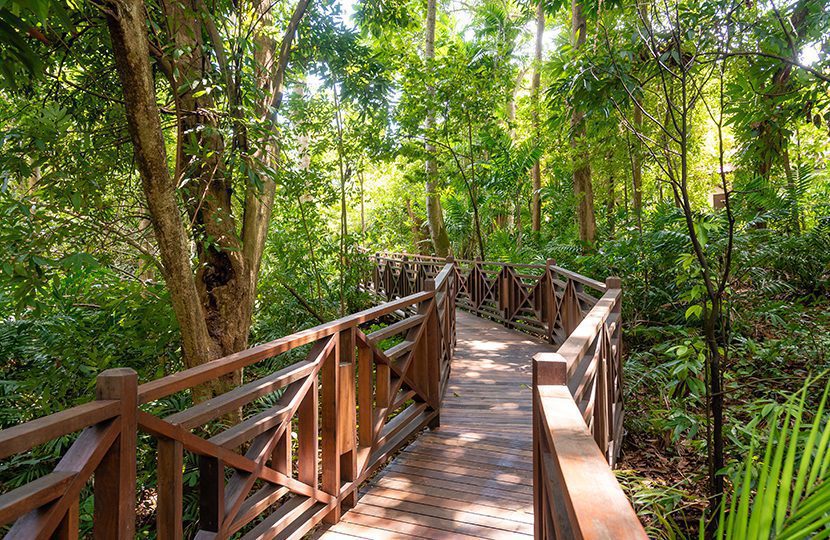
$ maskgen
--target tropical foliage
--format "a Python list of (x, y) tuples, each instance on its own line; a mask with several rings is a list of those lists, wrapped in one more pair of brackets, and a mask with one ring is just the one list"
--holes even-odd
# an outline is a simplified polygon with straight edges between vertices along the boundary
[[(132, 366), (145, 381), (362, 308), (370, 300), (357, 289), (364, 251), (394, 250), (531, 263), (549, 259), (597, 279), (621, 275), (625, 289), (627, 436), (620, 476), (652, 537), (771, 537), (824, 537), (828, 529), (825, 398), (814, 386), (830, 365), (830, 14), (826, 0), (681, 0), (628, 2), (489, 0), (230, 1), (0, 0), (0, 425), (6, 427), (91, 399), (95, 373), (114, 366)], [(10, 463), (0, 472), (2, 482), (15, 485), (46, 468), (66, 440)], [(146, 478), (141, 487), (150, 499), (155, 479)], [(170, 401), (170, 411), (189, 405)]]

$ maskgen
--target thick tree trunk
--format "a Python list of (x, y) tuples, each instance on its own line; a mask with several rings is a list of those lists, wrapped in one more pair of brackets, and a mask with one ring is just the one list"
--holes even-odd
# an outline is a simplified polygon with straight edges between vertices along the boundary
[[(586, 133), (583, 113), (574, 109), (571, 119), (571, 146), (575, 154), (573, 177), (574, 189), (577, 201), (577, 216), (579, 227), (579, 237), (584, 246), (589, 247), (594, 243), (596, 236), (596, 223), (595, 219), (591, 169), (589, 159), (582, 147)], [(580, 49), (586, 41), (587, 23), (582, 5), (579, 0), (572, 0), (572, 38), (574, 49)]]
[(416, 251), (422, 254), (429, 254), (429, 250), (427, 246), (428, 242), (423, 233), (423, 220), (418, 217), (412, 209), (411, 200), (407, 197), (405, 201), (405, 204), (410, 224), (410, 228)]
[[(540, 91), (541, 69), (543, 50), (543, 41), (545, 25), (544, 3), (540, 0), (536, 7), (536, 35), (533, 74), (531, 85), (531, 96), (533, 101), (531, 112), (532, 127), (537, 141), (541, 138), (540, 120)], [(532, 187), (531, 210), (531, 227), (534, 232), (540, 231), (541, 221), (541, 173), (540, 162), (538, 159), (533, 165), (531, 171)]]
[[(207, 57), (202, 35), (209, 35), (234, 108), (234, 81), (229, 71), (218, 31), (200, 1), (168, 2), (163, 5), (176, 50), (184, 53), (174, 59), (163, 57), (157, 49), (154, 54), (171, 82), (176, 98), (179, 142), (176, 158), (176, 177), (172, 178), (166, 164), (165, 148), (149, 59), (145, 6), (141, 0), (106, 0), (101, 6), (107, 16), (116, 64), (123, 87), (128, 124), (135, 148), (136, 158), (159, 251), (165, 280), (180, 328), (185, 366), (191, 367), (243, 349), (247, 346), (256, 281), (273, 197), (273, 187), (267, 187), (253, 205), (247, 195), (244, 224), (241, 236), (234, 216), (231, 181), (224, 169), (224, 143), (216, 116), (210, 113), (215, 106), (210, 95), (197, 96), (193, 82), (202, 80), (207, 69), (215, 69), (212, 60)], [(260, 40), (265, 56), (256, 58), (269, 66), (261, 72), (261, 83), (270, 93), (270, 103), (264, 104), (260, 113), (267, 116), (279, 105), (280, 89), (292, 40), (308, 0), (299, 0), (285, 35), (276, 68), (272, 62), (274, 43)], [(189, 220), (189, 238), (178, 207), (177, 186), (186, 177), (182, 192)], [(239, 148), (247, 157), (247, 143), (242, 123), (237, 123)], [(190, 261), (190, 243), (195, 244), (199, 263), (195, 276)], [(209, 392), (201, 392), (194, 398), (203, 399)], [(220, 383), (212, 391), (223, 391)]]
[(187, 0), (166, 1), (164, 8), (173, 31), (173, 38), (177, 50), (186, 52), (173, 62), (179, 88), (187, 88), (176, 97), (180, 137), (177, 163), (178, 181), (185, 186), (183, 192), (199, 263), (195, 280), (209, 334), (218, 358), (247, 348), (253, 299), (249, 270), (245, 264), (233, 209), (231, 179), (227, 176), (224, 164), (225, 146), (217, 116), (209, 113), (216, 108), (210, 93), (196, 96), (201, 87), (198, 81), (206, 79), (206, 69), (212, 69), (202, 37), (204, 28), (200, 17), (193, 17), (197, 6)]
[[(262, 150), (255, 158), (275, 170), (278, 165), (280, 152), (276, 126), (276, 113), (282, 102), (284, 78), (297, 30), (307, 10), (309, 0), (298, 0), (283, 36), (278, 54), (276, 50), (276, 42), (268, 31), (272, 18), (271, 14), (273, 7), (270, 2), (262, 1), (256, 7), (262, 18), (261, 28), (267, 30), (258, 32), (255, 36), (256, 48), (255, 59), (259, 69), (257, 77), (265, 98), (259, 104), (257, 112), (262, 119), (269, 119), (272, 128), (266, 140), (261, 143)], [(252, 300), (256, 293), (256, 287), (275, 195), (275, 181), (267, 174), (262, 176), (263, 184), (261, 192), (253, 185), (249, 184), (246, 189), (246, 193), (242, 235), (243, 241), (243, 255), (248, 271)]]
[(166, 153), (149, 58), (149, 46), (147, 38), (144, 5), (142, 0), (109, 0), (103, 6), (111, 38), (115, 62), (123, 90), (128, 127), (134, 147), (136, 160), (164, 271), (164, 276), (175, 314), (180, 326), (183, 354), (186, 365), (194, 365), (215, 358), (218, 351), (209, 335), (202, 305), (191, 268), (189, 244), (177, 204), (176, 187), (167, 166)]
[[(425, 142), (425, 151), (427, 155), (425, 169), (427, 178), (425, 183), (427, 220), (435, 254), (440, 257), (447, 257), (450, 253), (450, 244), (444, 221), (440, 197), (437, 187), (437, 163), (434, 157), (435, 148), (431, 143)], [(427, 7), (425, 37), (425, 61), (428, 70), (432, 72), (432, 62), (435, 56), (434, 48), (437, 0), (427, 0)], [(432, 137), (431, 131), (434, 125), (433, 103), (429, 103), (425, 126), (427, 137)], [(428, 89), (430, 96), (434, 96), (434, 88), (430, 85)]]

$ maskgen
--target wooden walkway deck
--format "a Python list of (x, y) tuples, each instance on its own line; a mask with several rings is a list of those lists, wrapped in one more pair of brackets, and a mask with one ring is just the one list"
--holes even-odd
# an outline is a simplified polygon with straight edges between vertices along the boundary
[(357, 505), (346, 513), (338, 524), (315, 535), (326, 540), (419, 538), (436, 539), (488, 539), (531, 538), (533, 534), (531, 400), (531, 358), (536, 352), (553, 350), (552, 346), (489, 321), (458, 310), (457, 315), (457, 344), (449, 387), (441, 412), (441, 426), (438, 430), (424, 432), (364, 487)]

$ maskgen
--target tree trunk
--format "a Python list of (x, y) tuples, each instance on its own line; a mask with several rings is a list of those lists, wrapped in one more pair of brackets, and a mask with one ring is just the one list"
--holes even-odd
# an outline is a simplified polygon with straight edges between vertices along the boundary
[[(642, 232), (642, 152), (640, 140), (636, 138), (632, 146), (631, 158), (632, 168), (632, 204), (635, 215), (638, 230)], [(635, 103), (632, 116), (635, 129), (637, 132), (642, 133), (643, 116), (642, 111), (639, 105)]]
[[(507, 105), (508, 121), (508, 129), (511, 140), (515, 145), (516, 139), (516, 112), (518, 95), (521, 87), (521, 83), (526, 73), (526, 69), (520, 69), (516, 79)], [(505, 214), (498, 214), (497, 219), (500, 226), (505, 226), (510, 230), (516, 230), (516, 226), (515, 213), (520, 210), (522, 202), (518, 196), (514, 202), (514, 208), (504, 210)], [(517, 179), (516, 193), (520, 195), (523, 181), (521, 177)], [(518, 231), (519, 238), (522, 231)]]
[(176, 188), (167, 165), (166, 154), (149, 57), (144, 4), (142, 0), (109, 0), (102, 7), (106, 15), (116, 66), (123, 91), (128, 127), (134, 147), (135, 156), (164, 271), (164, 278), (171, 297), (172, 306), (180, 327), (183, 354), (186, 365), (195, 365), (216, 357), (217, 350), (209, 335), (203, 309), (191, 269), (189, 244), (177, 204)]
[(425, 249), (427, 241), (423, 233), (423, 222), (415, 213), (412, 208), (411, 201), (407, 196), (405, 203), (407, 213), (410, 223), (410, 228), (415, 248), (418, 253), (425, 254), (429, 254), (429, 250)]
[[(583, 245), (589, 249), (596, 240), (596, 226), (590, 162), (583, 147), (586, 130), (583, 113), (574, 108), (571, 119), (571, 146), (575, 154), (574, 161), (573, 181), (577, 204), (577, 216), (579, 227), (579, 238)], [(580, 49), (586, 41), (587, 23), (582, 5), (579, 0), (572, 0), (572, 38), (574, 49)]]
[[(540, 0), (536, 7), (536, 33), (534, 63), (531, 87), (532, 108), (531, 112), (532, 128), (537, 141), (541, 138), (540, 118), (540, 91), (541, 69), (543, 50), (543, 41), (545, 25), (544, 3)], [(540, 161), (536, 160), (531, 169), (532, 188), (531, 209), (531, 227), (534, 232), (540, 231), (541, 221), (541, 174)]]
[[(437, 163), (434, 157), (435, 148), (431, 143), (425, 142), (425, 151), (427, 155), (425, 169), (427, 178), (425, 183), (427, 220), (435, 254), (440, 257), (447, 257), (450, 253), (450, 244), (444, 221), (440, 195), (437, 190)], [(431, 75), (434, 56), (434, 48), (437, 0), (427, 0), (427, 7), (425, 37), (425, 61), (427, 69)], [(435, 123), (433, 108), (435, 103), (429, 102), (425, 125), (425, 131), (428, 137), (432, 136), (431, 131)], [(431, 82), (428, 91), (431, 98), (436, 94)]]
[[(177, 89), (186, 88), (176, 96), (180, 132), (177, 162), (178, 183), (184, 185), (182, 190), (196, 248), (198, 263), (195, 279), (208, 331), (218, 358), (247, 348), (253, 301), (253, 289), (237, 229), (237, 222), (233, 214), (232, 183), (225, 170), (225, 146), (217, 116), (209, 113), (216, 107), (210, 94), (196, 95), (207, 75), (205, 69), (212, 69), (202, 37), (204, 28), (200, 17), (194, 17), (198, 7), (188, 0), (174, 0), (163, 4), (173, 30), (175, 49), (185, 52), (172, 62), (177, 76)], [(240, 379), (239, 373), (232, 382)]]
[[(614, 238), (615, 234), (616, 204), (616, 194), (614, 172), (612, 167), (608, 180), (608, 189), (606, 205), (606, 219), (608, 223), (609, 233), (609, 238)], [(610, 160), (612, 156), (609, 154), (608, 159)]]
[[(721, 348), (725, 346), (724, 340), (719, 338), (720, 319), (722, 315), (722, 306), (720, 298), (710, 296), (711, 309), (706, 311), (704, 323), (704, 336), (707, 344), (708, 352), (707, 358), (708, 364), (710, 409), (712, 417), (711, 442), (711, 450), (708, 457), (710, 502), (710, 508), (713, 516), (717, 516), (722, 498), (724, 486), (724, 476), (718, 472), (724, 468), (723, 408), (724, 404), (722, 382)], [(709, 537), (714, 538), (712, 527), (707, 530)], [(718, 520), (713, 518), (710, 523), (714, 526)]]
[[(243, 349), (247, 346), (255, 288), (273, 197), (273, 189), (268, 187), (252, 201), (250, 185), (246, 198), (244, 224), (240, 236), (234, 214), (231, 181), (224, 168), (224, 143), (216, 116), (209, 112), (215, 107), (210, 95), (197, 96), (198, 86), (191, 83), (205, 79), (205, 69), (216, 69), (206, 54), (202, 36), (209, 35), (232, 102), (235, 89), (224, 55), (221, 39), (209, 15), (199, 1), (170, 2), (163, 4), (176, 50), (184, 53), (175, 58), (163, 57), (158, 50), (153, 52), (171, 82), (176, 101), (178, 136), (175, 178), (170, 176), (149, 58), (145, 6), (141, 0), (106, 0), (101, 9), (106, 13), (117, 68), (122, 85), (128, 124), (135, 150), (137, 164), (159, 250), (165, 280), (181, 332), (184, 364), (191, 367)], [(277, 65), (272, 62), (274, 42), (263, 41), (261, 33), (255, 36), (266, 51), (258, 51), (257, 61), (268, 62), (268, 68), (261, 71), (260, 83), (271, 92), (270, 102), (260, 108), (260, 114), (268, 115), (279, 105), (280, 89), (294, 34), (305, 11), (307, 0), (301, 0), (296, 7), (283, 40)], [(189, 238), (178, 207), (177, 184), (187, 177), (182, 193), (189, 220)], [(243, 124), (237, 123), (235, 141), (246, 158), (247, 146)], [(194, 276), (190, 259), (191, 240), (195, 245), (199, 264)], [(201, 388), (194, 398), (198, 400), (210, 395)], [(219, 383), (212, 391), (222, 391), (225, 383)]]

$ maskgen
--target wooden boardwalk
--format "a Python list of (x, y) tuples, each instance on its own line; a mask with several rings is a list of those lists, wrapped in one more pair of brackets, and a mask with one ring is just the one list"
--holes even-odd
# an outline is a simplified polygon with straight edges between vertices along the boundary
[(551, 346), (492, 322), (457, 310), (457, 345), (449, 387), (441, 411), (441, 426), (438, 430), (424, 432), (364, 487), (357, 505), (346, 513), (338, 524), (315, 535), (328, 540), (362, 538), (371, 539), (419, 538), (438, 539), (489, 539), (528, 538), (533, 537), (531, 401), (531, 358), (536, 352), (554, 350)]

